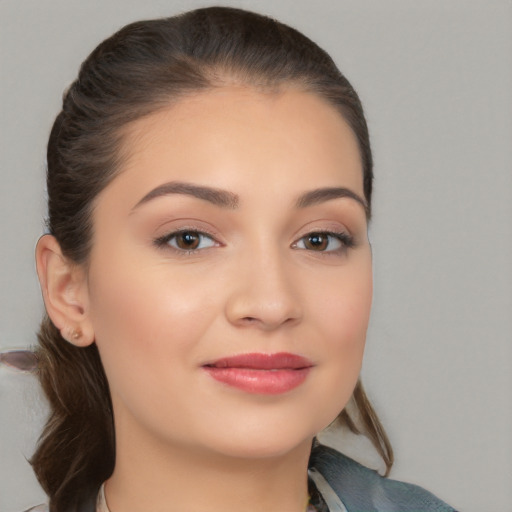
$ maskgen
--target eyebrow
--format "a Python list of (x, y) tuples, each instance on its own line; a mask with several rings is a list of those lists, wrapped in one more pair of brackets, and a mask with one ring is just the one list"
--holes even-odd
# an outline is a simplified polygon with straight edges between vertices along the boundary
[[(144, 196), (132, 209), (132, 211), (144, 204), (156, 198), (169, 195), (176, 194), (190, 195), (199, 199), (207, 201), (222, 208), (235, 209), (239, 207), (239, 196), (231, 192), (206, 186), (197, 185), (190, 183), (173, 181), (161, 185), (153, 189)], [(366, 201), (350, 189), (343, 187), (326, 187), (309, 191), (299, 196), (295, 204), (296, 208), (302, 209), (331, 200), (341, 198), (346, 198), (353, 199), (363, 207), (366, 213), (368, 213), (368, 206)]]
[(156, 198), (173, 194), (178, 194), (189, 195), (209, 202), (220, 207), (230, 209), (236, 209), (239, 204), (239, 199), (237, 195), (233, 193), (224, 190), (182, 182), (168, 182), (155, 188), (148, 193), (133, 207), (132, 211), (139, 207), (139, 206)]
[(354, 200), (362, 206), (368, 215), (369, 210), (367, 202), (361, 197), (350, 189), (343, 187), (327, 187), (325, 188), (321, 188), (310, 191), (303, 194), (299, 197), (296, 203), (296, 208), (304, 208), (324, 202), (334, 199), (341, 198), (349, 198)]

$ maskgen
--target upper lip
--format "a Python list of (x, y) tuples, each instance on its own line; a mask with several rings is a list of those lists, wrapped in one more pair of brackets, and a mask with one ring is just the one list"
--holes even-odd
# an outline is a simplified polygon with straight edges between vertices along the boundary
[(307, 368), (313, 366), (312, 362), (306, 358), (292, 353), (281, 352), (279, 353), (252, 353), (242, 354), (221, 358), (203, 365), (203, 366), (221, 368), (239, 368), (269, 370), (284, 369), (298, 369)]

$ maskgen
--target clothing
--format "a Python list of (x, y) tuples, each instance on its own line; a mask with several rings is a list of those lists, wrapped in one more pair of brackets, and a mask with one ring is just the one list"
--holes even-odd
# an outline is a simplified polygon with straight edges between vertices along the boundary
[(346, 508), (347, 512), (456, 512), (453, 508), (421, 487), (383, 477), (376, 472), (362, 465), (333, 449), (322, 445), (318, 445), (313, 448), (310, 460), (310, 466), (320, 473), (327, 482)]
[[(331, 448), (316, 443), (312, 450), (309, 467), (309, 475), (324, 502), (330, 507), (328, 512), (456, 512), (454, 509), (424, 489), (415, 485), (389, 479), (381, 476), (375, 471), (363, 466), (352, 459)], [(106, 505), (102, 499), (102, 492), (97, 492), (86, 501), (75, 509), (61, 512), (107, 512)], [(38, 506), (24, 512), (48, 512), (48, 507)]]

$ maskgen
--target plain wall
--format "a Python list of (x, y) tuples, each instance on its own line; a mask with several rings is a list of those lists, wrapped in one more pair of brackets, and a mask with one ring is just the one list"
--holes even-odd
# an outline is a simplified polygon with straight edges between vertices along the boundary
[[(397, 455), (392, 477), (420, 484), (463, 511), (512, 510), (512, 58), (512, 2), (503, 0), (434, 0), (418, 2), (407, 0), (242, 0), (221, 2), (273, 15), (303, 31), (330, 53), (361, 95), (366, 110), (373, 143), (376, 175), (374, 213), (371, 234), (374, 255), (375, 299), (362, 377), (388, 431)], [(131, 20), (167, 15), (218, 2), (183, 0), (0, 0), (1, 131), (0, 144), (0, 350), (33, 345), (42, 307), (32, 256), (38, 236), (43, 232), (45, 147), (51, 124), (59, 108), (62, 91), (75, 77), (80, 63), (101, 40)], [(0, 512), (16, 512), (45, 500), (25, 459), (31, 455), (46, 409), (33, 377), (0, 368)], [(345, 448), (357, 457), (357, 443)], [(371, 458), (362, 446), (361, 459)]]

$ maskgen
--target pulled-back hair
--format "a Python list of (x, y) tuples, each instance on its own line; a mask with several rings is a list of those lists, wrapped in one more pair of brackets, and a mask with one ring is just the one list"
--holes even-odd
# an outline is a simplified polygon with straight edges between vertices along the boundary
[[(293, 87), (316, 94), (336, 108), (348, 123), (357, 138), (362, 163), (364, 191), (370, 217), (373, 172), (368, 130), (359, 98), (351, 85), (339, 71), (328, 54), (299, 32), (270, 18), (238, 9), (214, 7), (192, 11), (179, 16), (131, 23), (100, 44), (82, 64), (78, 77), (64, 94), (62, 110), (57, 117), (52, 128), (47, 150), (48, 230), (57, 240), (65, 257), (77, 264), (87, 265), (93, 230), (91, 215), (95, 197), (121, 172), (123, 160), (123, 130), (130, 123), (194, 93), (231, 84), (245, 85), (265, 90)], [(115, 439), (112, 408), (107, 379), (95, 344), (84, 348), (77, 347), (63, 339), (59, 331), (46, 315), (41, 325), (38, 352), (40, 381), (49, 401), (50, 415), (31, 462), (41, 485), (50, 498), (50, 511), (72, 511), (112, 474), (115, 460)], [(393, 462), (391, 445), (359, 381), (353, 393), (351, 413), (346, 408), (337, 419), (354, 432), (368, 436), (382, 457), (388, 472)]]

